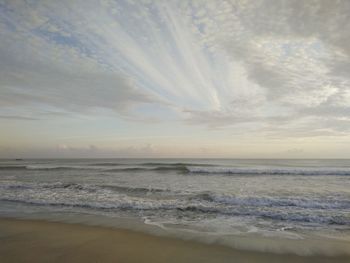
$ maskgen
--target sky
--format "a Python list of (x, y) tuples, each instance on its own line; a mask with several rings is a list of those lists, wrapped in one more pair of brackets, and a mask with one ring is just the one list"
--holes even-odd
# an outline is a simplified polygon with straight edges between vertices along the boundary
[(125, 157), (264, 158), (350, 158), (350, 1), (346, 0), (197, 0), (74, 0), (25, 0), (0, 0), (0, 158), (64, 158)]

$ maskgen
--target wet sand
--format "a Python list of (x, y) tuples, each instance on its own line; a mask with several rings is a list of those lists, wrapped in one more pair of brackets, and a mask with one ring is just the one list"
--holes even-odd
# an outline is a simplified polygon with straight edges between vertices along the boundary
[(128, 262), (150, 262), (154, 263), (161, 262), (199, 262), (203, 263), (228, 262), (247, 262), (251, 263), (258, 262), (265, 263), (282, 262), (286, 263), (299, 262), (315, 262), (319, 263), (328, 262), (350, 262), (350, 256), (327, 257), (323, 256), (303, 256), (257, 252), (232, 249), (224, 246), (203, 244), (195, 242), (163, 237), (154, 236), (146, 234), (122, 229), (51, 222), (31, 220), (5, 219), (0, 219), (0, 262), (4, 263), (11, 262)]

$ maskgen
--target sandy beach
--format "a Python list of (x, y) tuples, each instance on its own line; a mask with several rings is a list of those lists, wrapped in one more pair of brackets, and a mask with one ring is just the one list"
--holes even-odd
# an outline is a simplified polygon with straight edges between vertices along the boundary
[(115, 229), (111, 228), (32, 220), (0, 219), (0, 262), (96, 262), (203, 262), (300, 262), (349, 262), (350, 258), (345, 256), (330, 257), (318, 256), (312, 256), (304, 257), (295, 255), (279, 254), (235, 250), (227, 247), (212, 245), (208, 245), (190, 241), (186, 241), (170, 238), (154, 236), (122, 229)]

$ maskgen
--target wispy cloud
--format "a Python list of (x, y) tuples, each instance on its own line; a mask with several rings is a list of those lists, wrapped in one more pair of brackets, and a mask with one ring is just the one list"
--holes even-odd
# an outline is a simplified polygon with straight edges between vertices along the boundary
[(164, 120), (171, 119), (188, 124), (245, 132), (259, 132), (281, 136), (289, 136), (294, 133), (301, 137), (323, 134), (342, 135), (350, 130), (349, 106), (350, 102), (350, 20), (350, 2), (321, 0), (311, 1), (286, 0), (226, 1), (142, 1), (138, 0), (72, 1), (4, 1), (0, 6), (0, 112), (3, 116), (23, 118), (41, 118), (43, 112), (51, 111), (72, 114), (91, 114), (96, 109), (104, 109), (129, 120)]
[(23, 116), (9, 115), (0, 115), (0, 119), (15, 120), (39, 120), (38, 118), (28, 117)]

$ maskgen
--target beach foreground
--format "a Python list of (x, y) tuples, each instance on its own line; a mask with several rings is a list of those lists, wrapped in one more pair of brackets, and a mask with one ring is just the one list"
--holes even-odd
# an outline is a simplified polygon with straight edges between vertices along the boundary
[(72, 224), (31, 220), (5, 219), (0, 219), (0, 262), (120, 262), (225, 262), (330, 262), (349, 262), (350, 258), (346, 256), (329, 257), (321, 256), (311, 256), (305, 257), (294, 255), (267, 253), (237, 250), (217, 245), (208, 245), (190, 241), (185, 241), (171, 238), (161, 237), (120, 229)]

